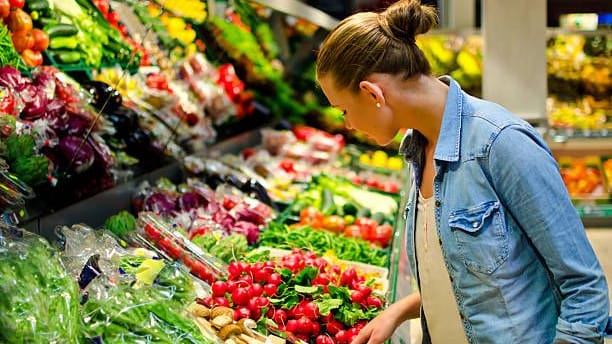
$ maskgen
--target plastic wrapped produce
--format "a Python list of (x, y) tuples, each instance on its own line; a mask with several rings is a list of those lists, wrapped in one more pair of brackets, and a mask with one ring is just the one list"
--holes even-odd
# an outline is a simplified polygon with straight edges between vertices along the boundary
[(0, 343), (82, 343), (80, 330), (81, 318), (79, 312), (80, 295), (76, 281), (65, 271), (57, 254), (44, 239), (21, 230), (5, 229), (0, 230)]

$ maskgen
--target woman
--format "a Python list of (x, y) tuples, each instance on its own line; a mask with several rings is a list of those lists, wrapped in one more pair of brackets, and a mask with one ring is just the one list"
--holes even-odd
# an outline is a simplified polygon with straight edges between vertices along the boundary
[(400, 150), (414, 166), (415, 176), (406, 211), (408, 253), (420, 290), (393, 304), (364, 328), (352, 343), (381, 343), (390, 337), (396, 327), (408, 319), (421, 316), (425, 343), (602, 343), (605, 332), (612, 328), (609, 318), (609, 298), (604, 274), (588, 241), (582, 224), (570, 201), (554, 158), (539, 134), (528, 124), (498, 105), (469, 96), (449, 77), (434, 78), (430, 74), (430, 67), (422, 52), (415, 44), (415, 36), (426, 32), (436, 24), (435, 10), (416, 1), (399, 1), (381, 13), (358, 13), (342, 21), (323, 42), (317, 57), (317, 75), (321, 88), (332, 105), (343, 111), (347, 127), (363, 132), (381, 145), (389, 144), (400, 128), (414, 128), (413, 134), (402, 142)]

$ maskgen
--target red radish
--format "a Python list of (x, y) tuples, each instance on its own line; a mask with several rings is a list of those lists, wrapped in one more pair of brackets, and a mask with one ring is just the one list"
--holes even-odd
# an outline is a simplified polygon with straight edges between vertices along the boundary
[(296, 333), (297, 329), (297, 320), (288, 320), (285, 326), (285, 328), (288, 332), (295, 333)]
[(279, 309), (273, 314), (272, 318), (276, 324), (283, 324), (287, 323), (288, 317), (288, 316), (287, 312), (281, 309)]
[(319, 323), (315, 321), (311, 321), (310, 328), (310, 333), (312, 336), (316, 336), (320, 335), (321, 331), (321, 327)]
[(269, 296), (274, 296), (276, 293), (277, 289), (277, 285), (276, 284), (268, 283), (270, 284), (266, 284), (263, 288), (264, 288), (264, 293)]
[(319, 310), (317, 304), (311, 301), (304, 304), (303, 304), (302, 308), (302, 312), (304, 316), (312, 320), (316, 320), (319, 316)]
[(233, 262), (228, 265), (228, 272), (231, 280), (241, 275), (242, 271), (239, 264), (237, 262)]
[(334, 319), (334, 320), (329, 321), (326, 325), (326, 331), (332, 335), (335, 335), (340, 331), (344, 330), (344, 327), (342, 323)]
[(382, 308), (382, 300), (379, 298), (373, 296), (369, 296), (368, 298), (367, 296), (367, 306), (369, 307)]
[(316, 337), (315, 343), (318, 344), (335, 344), (335, 342), (330, 336), (324, 335), (320, 335)]
[(279, 286), (278, 285), (282, 283), (282, 278), (280, 274), (278, 273), (273, 273), (269, 276), (268, 280), (268, 284), (269, 283)]
[(354, 303), (361, 303), (366, 297), (364, 293), (362, 291), (358, 290), (352, 290), (350, 294), (351, 301)]
[(326, 315), (322, 316), (321, 317), (321, 322), (326, 323), (328, 323), (334, 319), (333, 314), (331, 312)]
[(201, 304), (207, 307), (211, 307), (213, 302), (213, 298), (209, 296), (210, 297), (200, 298), (199, 298), (196, 300), (198, 304)]
[(264, 289), (262, 285), (258, 283), (254, 283), (251, 287), (251, 290), (253, 297), (258, 297), (262, 295), (264, 291)]
[(297, 332), (300, 333), (306, 334), (310, 333), (312, 321), (309, 319), (305, 317), (303, 317), (297, 320)]
[(353, 268), (349, 268), (342, 273), (340, 281), (340, 284), (345, 286), (350, 284), (354, 281), (357, 276), (356, 270)]
[(347, 343), (348, 341), (347, 332), (344, 330), (339, 330), (335, 335), (336, 342), (339, 344)]
[(249, 292), (246, 288), (236, 288), (232, 293), (232, 299), (235, 305), (246, 305), (249, 301), (250, 297)]
[(217, 307), (215, 306), (220, 306), (229, 307), (230, 305), (229, 301), (224, 297), (214, 297), (212, 301), (211, 305)]
[(251, 316), (251, 312), (247, 307), (243, 306), (241, 306), (234, 310), (234, 320), (237, 321), (244, 318), (250, 318)]
[(212, 296), (224, 296), (224, 295), (227, 290), (227, 283), (222, 281), (217, 281), (213, 283), (211, 287), (212, 292)]

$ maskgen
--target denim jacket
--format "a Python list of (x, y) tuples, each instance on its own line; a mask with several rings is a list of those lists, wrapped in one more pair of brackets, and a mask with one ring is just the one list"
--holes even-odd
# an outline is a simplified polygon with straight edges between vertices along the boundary
[[(517, 118), (501, 106), (467, 95), (451, 77), (441, 77), (449, 89), (440, 132), (434, 156), (436, 173), (434, 179), (435, 215), (440, 243), (465, 331), (470, 343), (602, 343), (604, 335), (612, 333), (612, 321), (606, 279), (587, 237), (582, 223), (571, 202), (560, 175), (557, 164), (542, 138), (529, 124)], [(405, 211), (409, 260), (418, 280), (414, 250), (415, 202), (418, 191), (426, 141), (423, 135), (416, 131), (402, 141), (400, 152), (413, 164), (415, 176)], [(428, 337), (426, 323), (423, 318), (425, 343)]]

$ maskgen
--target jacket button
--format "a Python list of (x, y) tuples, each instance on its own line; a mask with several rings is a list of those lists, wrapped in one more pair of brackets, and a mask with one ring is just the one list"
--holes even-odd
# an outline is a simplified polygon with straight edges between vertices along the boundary
[(472, 226), (474, 227), (472, 228), (476, 228), (480, 225), (479, 224), (478, 222), (473, 222)]
[(441, 201), (440, 200), (436, 200), (435, 202), (435, 206), (438, 207), (442, 206), (441, 205)]

